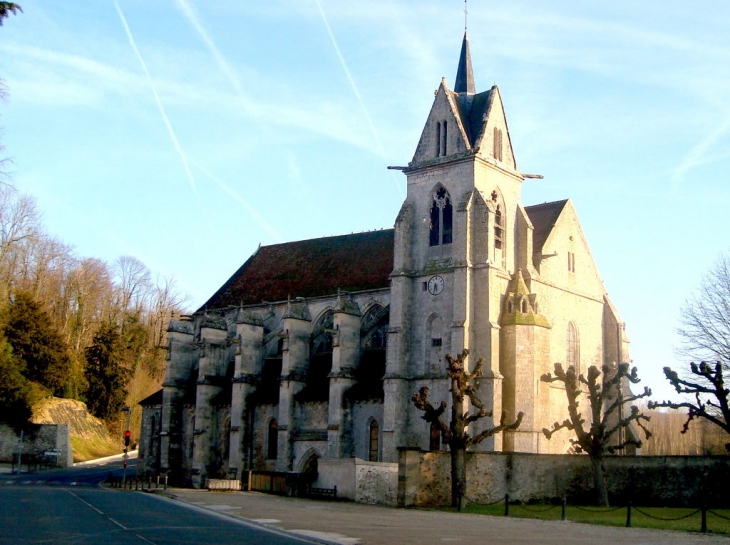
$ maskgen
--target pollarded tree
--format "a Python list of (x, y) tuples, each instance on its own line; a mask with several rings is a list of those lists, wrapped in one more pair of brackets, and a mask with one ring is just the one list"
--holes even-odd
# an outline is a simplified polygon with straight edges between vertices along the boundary
[[(594, 484), (599, 505), (608, 506), (608, 493), (604, 474), (603, 461), (605, 455), (625, 448), (630, 445), (641, 446), (641, 441), (627, 432), (633, 423), (643, 430), (647, 439), (652, 435), (641, 421), (649, 421), (650, 417), (643, 415), (636, 405), (631, 405), (629, 415), (624, 415), (623, 406), (651, 395), (651, 390), (647, 387), (642, 394), (634, 395), (624, 390), (624, 379), (634, 384), (640, 381), (635, 367), (629, 371), (629, 363), (618, 364), (615, 368), (603, 366), (603, 380), (600, 372), (596, 366), (589, 367), (587, 379), (583, 374), (578, 376), (573, 365), (565, 371), (560, 363), (554, 363), (554, 375), (547, 373), (541, 376), (543, 382), (562, 382), (566, 393), (569, 418), (560, 423), (555, 422), (552, 429), (542, 429), (545, 435), (549, 440), (554, 433), (564, 428), (573, 431), (576, 437), (570, 440), (576, 452), (588, 454), (591, 461)], [(583, 391), (582, 384), (587, 389), (592, 421), (587, 428), (585, 419), (579, 409), (579, 398)], [(625, 439), (619, 441), (618, 438), (623, 430)]]
[[(422, 418), (437, 428), (443, 440), (449, 447), (451, 460), (452, 506), (462, 508), (464, 494), (466, 490), (466, 450), (491, 436), (504, 431), (518, 429), (525, 413), (520, 412), (514, 422), (508, 424), (506, 411), (502, 412), (499, 426), (487, 428), (472, 437), (468, 432), (468, 426), (483, 418), (492, 417), (493, 413), (485, 407), (477, 395), (478, 386), (475, 382), (482, 374), (484, 359), (480, 357), (473, 372), (468, 372), (466, 362), (469, 352), (466, 348), (456, 359), (450, 355), (446, 356), (448, 364), (448, 375), (451, 380), (451, 388), (452, 406), (450, 423), (447, 425), (442, 416), (448, 404), (443, 400), (438, 408), (434, 408), (428, 400), (429, 388), (425, 386), (412, 396), (412, 400), (417, 408), (425, 413)], [(474, 410), (470, 413), (465, 406), (465, 397), (468, 397)]]
[[(664, 368), (665, 376), (679, 394), (688, 394), (694, 397), (693, 401), (686, 400), (678, 402), (666, 401), (649, 403), (649, 409), (664, 407), (675, 409), (687, 409), (688, 416), (681, 433), (686, 433), (692, 420), (696, 418), (703, 418), (718, 426), (730, 434), (730, 408), (728, 398), (730, 391), (725, 385), (723, 376), (724, 366), (718, 361), (714, 365), (704, 362), (697, 364), (693, 362), (690, 365), (691, 376), (682, 378), (668, 366)], [(730, 451), (730, 441), (724, 445), (726, 450)]]
[(86, 379), (88, 383), (86, 394), (86, 400), (89, 410), (96, 416), (105, 420), (110, 420), (117, 416), (126, 403), (127, 386), (131, 377), (131, 371), (123, 366), (123, 361), (126, 347), (117, 325), (110, 322), (101, 325), (94, 338), (92, 345), (86, 349)]

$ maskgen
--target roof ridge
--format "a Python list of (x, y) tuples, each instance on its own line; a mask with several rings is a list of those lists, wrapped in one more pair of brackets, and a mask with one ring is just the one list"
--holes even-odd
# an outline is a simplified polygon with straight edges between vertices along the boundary
[(294, 240), (266, 245), (260, 243), (259, 249), (298, 243), (303, 242), (328, 239), (342, 237), (360, 235), (371, 233), (393, 231), (393, 226), (388, 228), (383, 228), (339, 234), (331, 235), (327, 235), (316, 237)]

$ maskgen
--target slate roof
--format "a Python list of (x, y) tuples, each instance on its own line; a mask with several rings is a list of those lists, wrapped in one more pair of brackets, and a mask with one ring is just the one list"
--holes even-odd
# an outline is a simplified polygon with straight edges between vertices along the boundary
[[(289, 298), (334, 295), (340, 289), (344, 291), (356, 291), (387, 288), (393, 263), (394, 229), (306, 240), (260, 247), (199, 310), (281, 301)], [(526, 207), (526, 212), (534, 227), (534, 252), (540, 251), (568, 200), (563, 200)]]
[(290, 297), (313, 297), (337, 294), (338, 289), (345, 291), (359, 291), (389, 287), (389, 276), (393, 268), (394, 229), (383, 230), (299, 241), (260, 247), (199, 310), (269, 302), (283, 301)]
[(533, 240), (533, 252), (541, 251), (546, 240), (565, 206), (568, 201), (564, 200), (525, 207), (525, 210), (534, 227)]

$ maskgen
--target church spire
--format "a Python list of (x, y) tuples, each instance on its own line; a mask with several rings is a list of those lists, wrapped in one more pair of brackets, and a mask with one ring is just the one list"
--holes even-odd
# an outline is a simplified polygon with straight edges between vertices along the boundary
[(454, 91), (458, 93), (476, 94), (469, 44), (466, 31), (465, 30), (461, 51), (455, 82)]

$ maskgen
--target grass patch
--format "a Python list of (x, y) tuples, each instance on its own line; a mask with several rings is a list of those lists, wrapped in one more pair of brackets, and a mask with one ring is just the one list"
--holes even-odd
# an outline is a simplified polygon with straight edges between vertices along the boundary
[[(631, 517), (631, 527), (638, 528), (697, 532), (701, 531), (701, 512), (691, 508), (677, 508), (633, 507)], [(574, 522), (622, 527), (626, 525), (627, 513), (626, 507), (617, 508), (607, 508), (572, 506), (566, 506), (566, 520)], [(510, 504), (509, 517), (538, 519), (543, 520), (561, 520), (561, 505), (516, 505)], [(710, 533), (719, 534), (730, 534), (730, 509), (712, 509), (707, 512), (707, 528)], [(502, 503), (489, 506), (469, 505), (463, 510), (467, 513), (495, 516), (504, 516), (506, 506)]]
[(73, 453), (74, 462), (85, 461), (117, 454), (121, 453), (122, 448), (110, 441), (105, 441), (101, 438), (97, 437), (86, 439), (76, 436), (71, 436), (70, 440)]

